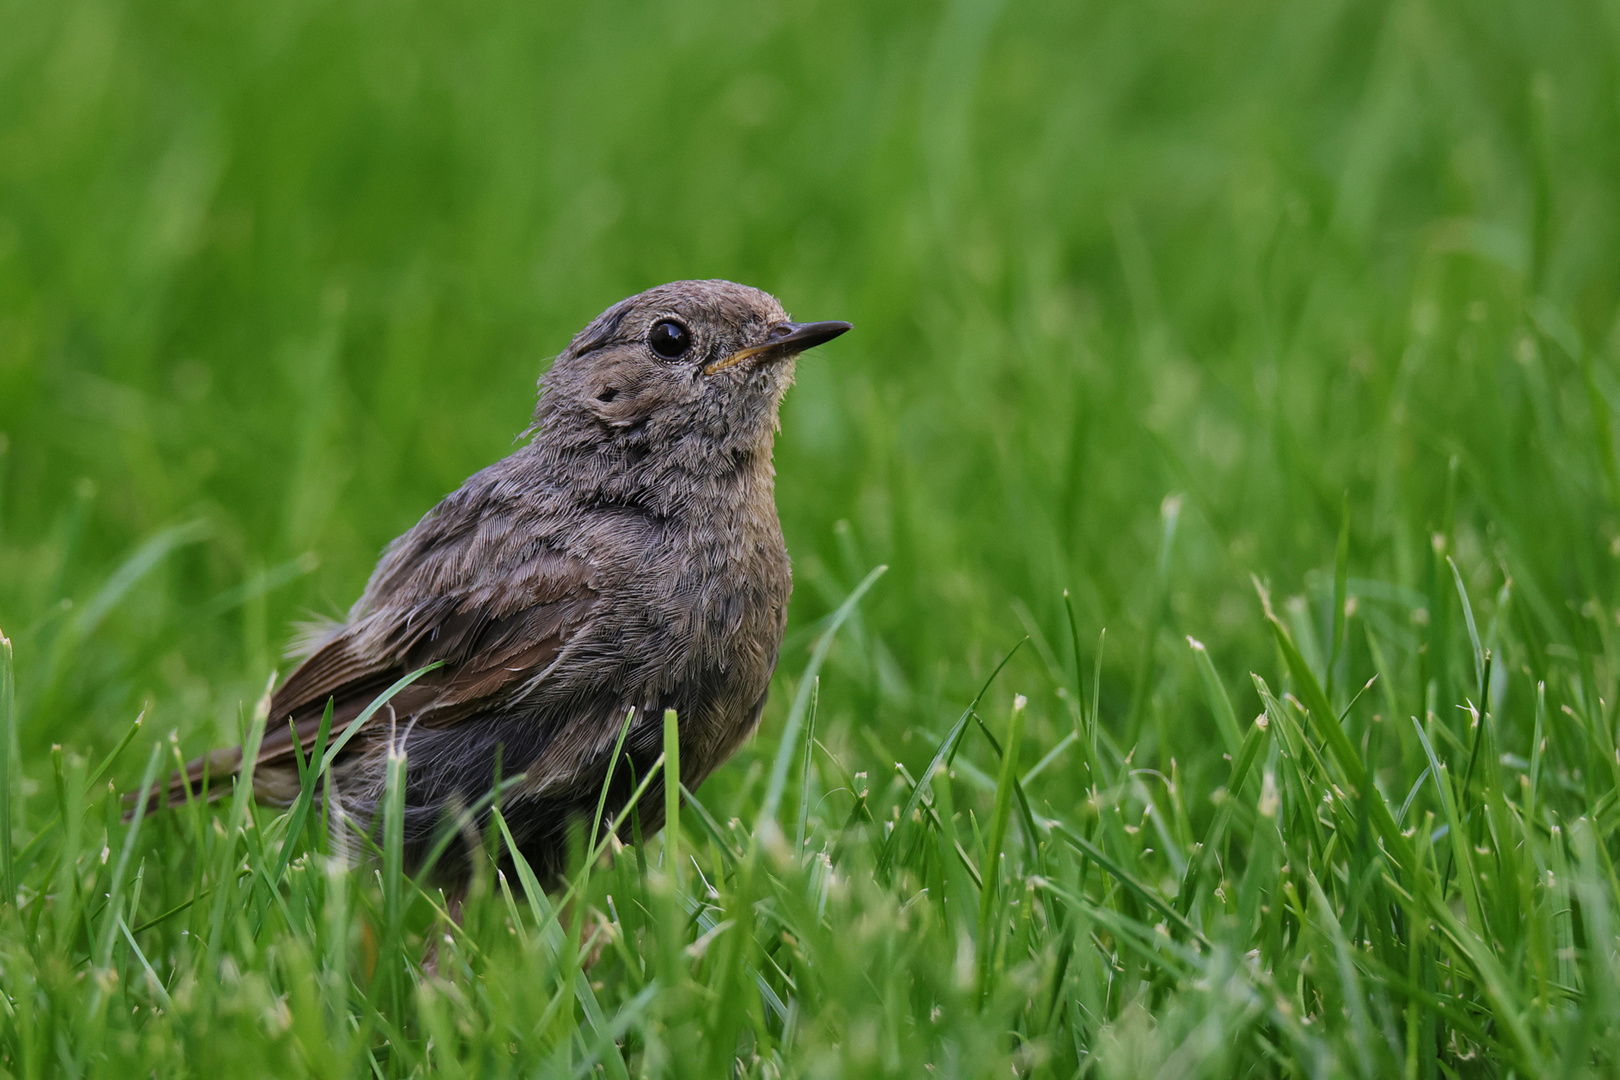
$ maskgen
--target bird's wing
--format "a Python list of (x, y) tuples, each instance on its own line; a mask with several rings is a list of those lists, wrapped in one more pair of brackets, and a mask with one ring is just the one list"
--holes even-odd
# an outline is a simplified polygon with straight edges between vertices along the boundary
[[(383, 561), (358, 615), (318, 646), (272, 696), (267, 726), (256, 761), (256, 792), (268, 802), (286, 802), (296, 793), (296, 773), (288, 767), (295, 746), (307, 751), (316, 740), (326, 703), (333, 702), (333, 739), (395, 681), (430, 664), (441, 664), (395, 695), (368, 723), (408, 723), (441, 728), (515, 698), (544, 673), (597, 604), (589, 562), (539, 546), (513, 552), (510, 545), (490, 541), (504, 530), (479, 527), (448, 538), (408, 534)], [(166, 801), (179, 804), (209, 776), (233, 775), (240, 767), (240, 751), (219, 751), (193, 761), (171, 781)]]

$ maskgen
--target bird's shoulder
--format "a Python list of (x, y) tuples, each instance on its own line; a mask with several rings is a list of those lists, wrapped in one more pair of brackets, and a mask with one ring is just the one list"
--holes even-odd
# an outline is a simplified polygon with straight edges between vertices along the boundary
[(387, 608), (454, 596), (463, 604), (490, 605), (501, 612), (560, 599), (590, 585), (595, 555), (572, 510), (566, 486), (552, 481), (520, 452), (473, 475), (385, 549), (350, 620)]

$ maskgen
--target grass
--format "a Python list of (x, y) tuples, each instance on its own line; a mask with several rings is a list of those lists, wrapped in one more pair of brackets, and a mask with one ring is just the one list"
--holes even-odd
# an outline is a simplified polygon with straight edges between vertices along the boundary
[[(1620, 1067), (1620, 755), (1620, 460), (1613, 432), (1620, 391), (1620, 10), (1611, 3), (1097, 3), (523, 4), (4, 2), (0, 4), (0, 657), (0, 1072), (12, 1076), (1090, 1076), (1606, 1076)], [(788, 642), (761, 734), (643, 845), (576, 858), (566, 892), (547, 897), (528, 874), (479, 876), (460, 927), (402, 871), (397, 824), (356, 868), (331, 856), (314, 767), (288, 813), (235, 802), (120, 820), (120, 798), (199, 750), (263, 733), (259, 702), (296, 619), (343, 610), (383, 545), (523, 429), (545, 359), (605, 304), (661, 280), (713, 274), (769, 287), (801, 318), (850, 318), (858, 330), (802, 365), (777, 444), (778, 497), (797, 575)]]

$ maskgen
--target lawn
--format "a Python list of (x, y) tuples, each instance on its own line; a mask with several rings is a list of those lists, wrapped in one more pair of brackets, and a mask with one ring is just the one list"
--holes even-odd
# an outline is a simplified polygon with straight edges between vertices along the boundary
[[(1620, 1071), (1620, 451), (1620, 4), (1182, 0), (727, 3), (0, 0), (0, 633), (0, 1076), (138, 1077), (1600, 1077)], [(849, 319), (856, 331), (804, 358), (776, 443), (777, 497), (796, 572), (788, 638), (760, 735), (680, 806), (678, 830), (591, 858), (582, 834), (564, 893), (483, 861), (461, 926), (402, 870), (395, 828), (355, 867), (331, 857), (315, 776), (290, 814), (234, 800), (120, 821), (120, 799), (189, 755), (262, 732), (259, 702), (301, 620), (345, 611), (383, 546), (471, 473), (510, 451), (549, 359), (601, 308), (653, 283), (720, 276), (768, 288), (800, 319)]]

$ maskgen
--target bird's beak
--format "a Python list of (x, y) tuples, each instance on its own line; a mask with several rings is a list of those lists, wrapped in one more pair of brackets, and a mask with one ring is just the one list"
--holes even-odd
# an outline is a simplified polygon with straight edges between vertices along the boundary
[(829, 341), (852, 329), (852, 324), (841, 321), (824, 321), (809, 323), (783, 322), (772, 328), (764, 343), (737, 351), (705, 367), (703, 373), (710, 375), (751, 359), (769, 354), (772, 359), (781, 358), (798, 353)]

